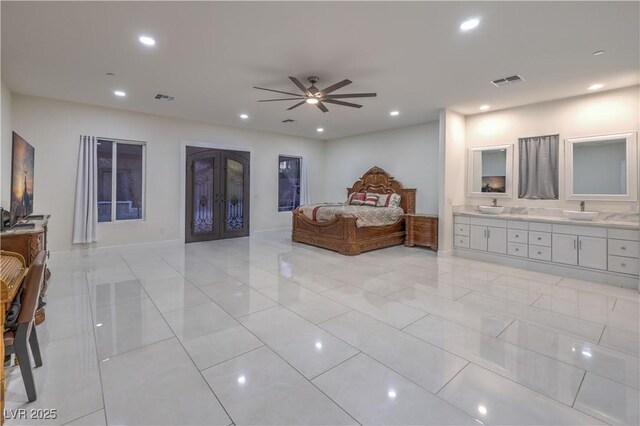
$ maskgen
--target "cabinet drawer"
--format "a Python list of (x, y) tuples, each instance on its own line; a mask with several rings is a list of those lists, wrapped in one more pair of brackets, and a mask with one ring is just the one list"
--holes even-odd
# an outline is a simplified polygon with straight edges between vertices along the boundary
[(605, 238), (607, 237), (607, 229), (603, 228), (595, 227), (584, 226), (570, 225), (562, 225), (554, 224), (552, 228), (554, 233), (562, 234), (577, 235), (594, 237)]
[(529, 258), (546, 261), (551, 261), (552, 256), (551, 255), (551, 247), (529, 245)]
[(608, 239), (608, 254), (618, 256), (633, 257), (637, 258), (640, 253), (640, 243), (636, 241), (629, 241), (613, 239)]
[(454, 229), (454, 234), (459, 235), (465, 236), (469, 236), (469, 225), (463, 224), (455, 224)]
[(615, 256), (610, 255), (608, 258), (608, 269), (609, 271), (622, 273), (635, 275), (639, 275), (639, 260), (636, 258), (631, 258)]
[(552, 230), (552, 224), (548, 223), (534, 222), (530, 222), (529, 225), (529, 230), (531, 231), (546, 232), (551, 232)]
[(529, 243), (536, 245), (550, 247), (551, 245), (551, 234), (546, 232), (529, 231)]
[(515, 230), (512, 229), (508, 230), (508, 241), (511, 242), (526, 244), (528, 241), (528, 235), (527, 231), (521, 230)]
[(519, 243), (509, 242), (508, 245), (508, 254), (513, 256), (526, 257), (527, 257), (527, 246), (528, 245)]
[(512, 229), (527, 230), (528, 230), (529, 226), (528, 222), (509, 220), (508, 220), (507, 224), (508, 228)]
[(470, 218), (465, 216), (456, 216), (458, 215), (454, 216), (454, 222), (456, 223), (465, 224), (469, 224), (470, 222)]
[(608, 229), (608, 237), (616, 239), (625, 240), (640, 241), (640, 231), (633, 230), (617, 229)]
[(454, 243), (455, 247), (469, 248), (469, 237), (467, 236), (462, 236), (456, 235), (454, 238)]
[(419, 224), (414, 224), (412, 227), (413, 232), (416, 233), (425, 234), (429, 235), (434, 234), (437, 228), (436, 229), (433, 225)]
[(500, 219), (491, 219), (472, 217), (470, 220), (470, 224), (473, 225), (492, 227), (496, 227), (505, 228), (507, 227), (507, 221)]

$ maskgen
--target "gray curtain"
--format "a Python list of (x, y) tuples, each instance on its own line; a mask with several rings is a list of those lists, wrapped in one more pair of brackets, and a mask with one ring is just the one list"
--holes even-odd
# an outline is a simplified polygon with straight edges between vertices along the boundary
[(519, 198), (530, 199), (558, 199), (558, 173), (559, 135), (550, 135), (546, 136), (542, 136), (519, 139)]
[(73, 231), (73, 243), (88, 243), (96, 241), (96, 231), (98, 219), (97, 204), (97, 142), (95, 137), (89, 136), (80, 136), (76, 189)]

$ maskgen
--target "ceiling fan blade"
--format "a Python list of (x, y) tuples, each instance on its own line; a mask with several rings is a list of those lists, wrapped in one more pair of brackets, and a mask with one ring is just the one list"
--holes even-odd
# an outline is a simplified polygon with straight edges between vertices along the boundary
[(324, 105), (322, 102), (319, 102), (315, 105), (324, 113), (328, 112), (328, 110)]
[(350, 98), (371, 97), (375, 97), (378, 95), (375, 93), (354, 93), (352, 94), (342, 94), (330, 95), (326, 95), (325, 98), (329, 99)]
[(264, 88), (260, 87), (255, 87), (255, 86), (252, 88), (256, 89), (268, 91), (284, 94), (295, 96), (301, 96), (298, 94), (296, 94), (288, 92), (271, 89)]
[(328, 87), (320, 91), (324, 94), (327, 94), (332, 92), (345, 86), (352, 83), (352, 81), (346, 79), (342, 81)]
[(294, 98), (290, 98), (272, 99), (262, 100), (258, 100), (258, 102), (265, 102), (280, 101), (295, 100), (306, 99), (302, 97), (296, 97)]
[(289, 77), (292, 82), (305, 94), (307, 95), (311, 95), (310, 93), (304, 85), (295, 77)]
[(296, 104), (289, 108), (287, 108), (287, 110), (291, 110), (298, 107), (306, 102), (306, 100), (305, 102), (304, 100)]
[(324, 99), (323, 102), (335, 104), (345, 106), (357, 108), (361, 108), (363, 106), (362, 105), (346, 102), (341, 101), (337, 100), (329, 99)]

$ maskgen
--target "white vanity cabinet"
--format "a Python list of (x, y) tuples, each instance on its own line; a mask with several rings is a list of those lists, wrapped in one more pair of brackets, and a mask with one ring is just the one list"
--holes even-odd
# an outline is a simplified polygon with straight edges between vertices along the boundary
[(507, 236), (506, 221), (502, 220), (487, 219), (471, 218), (469, 229), (469, 248), (477, 250), (503, 254), (507, 254)]
[(568, 225), (554, 225), (552, 229), (552, 256), (553, 262), (571, 265), (575, 265), (592, 269), (607, 270), (607, 229), (595, 227)]
[(610, 278), (610, 282), (619, 283), (621, 279), (631, 282), (636, 281), (640, 268), (640, 232), (636, 230), (608, 228), (601, 226), (591, 225), (555, 223), (514, 219), (504, 220), (468, 215), (454, 215), (454, 246), (470, 256), (474, 250), (478, 254), (472, 257), (482, 260), (505, 259), (506, 264), (519, 264), (513, 262), (527, 262), (531, 265), (543, 263), (556, 268), (570, 268), (557, 270), (573, 271), (580, 270), (592, 274), (598, 272), (604, 283), (608, 281), (604, 276), (610, 277), (614, 274), (623, 278)]

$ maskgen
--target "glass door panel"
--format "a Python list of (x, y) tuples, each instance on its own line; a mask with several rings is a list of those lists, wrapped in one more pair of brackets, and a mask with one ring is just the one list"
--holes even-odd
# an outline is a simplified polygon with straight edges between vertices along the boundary
[(193, 212), (192, 221), (194, 234), (210, 233), (214, 231), (214, 158), (210, 157), (194, 161), (193, 198)]
[(232, 159), (226, 159), (226, 197), (225, 201), (226, 207), (226, 211), (225, 230), (238, 230), (243, 228), (244, 222), (244, 165), (241, 163)]

